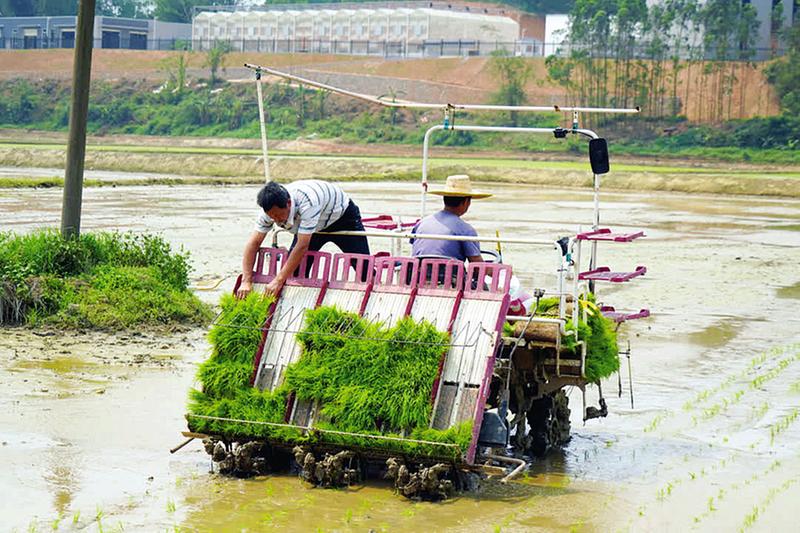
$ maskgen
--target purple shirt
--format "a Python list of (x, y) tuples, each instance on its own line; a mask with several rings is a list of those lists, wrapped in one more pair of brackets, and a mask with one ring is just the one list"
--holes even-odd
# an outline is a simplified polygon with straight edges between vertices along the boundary
[[(429, 255), (450, 257), (464, 261), (468, 256), (480, 256), (480, 246), (478, 241), (455, 241), (428, 239), (412, 239), (412, 256)], [(416, 224), (412, 230), (413, 233), (426, 234), (469, 236), (477, 236), (476, 230), (469, 224), (456, 215), (446, 210), (442, 210), (424, 218)]]

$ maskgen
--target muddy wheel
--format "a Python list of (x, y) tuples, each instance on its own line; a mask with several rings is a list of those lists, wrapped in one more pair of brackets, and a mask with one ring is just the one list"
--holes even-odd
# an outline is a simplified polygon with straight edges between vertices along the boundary
[(479, 490), (482, 481), (482, 477), (479, 473), (475, 472), (460, 470), (456, 470), (456, 490), (460, 492), (475, 492)]
[(538, 456), (543, 456), (551, 449), (562, 445), (569, 441), (570, 435), (570, 422), (569, 418), (570, 412), (568, 405), (568, 398), (562, 389), (547, 396), (535, 400), (527, 416), (530, 429), (527, 441), (529, 453)]

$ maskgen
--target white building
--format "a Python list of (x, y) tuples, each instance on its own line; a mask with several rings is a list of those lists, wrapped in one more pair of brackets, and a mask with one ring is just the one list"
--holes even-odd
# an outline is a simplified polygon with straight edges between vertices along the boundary
[[(798, 15), (798, 7), (800, 3), (792, 0), (738, 0), (751, 5), (755, 11), (756, 19), (758, 24), (753, 41), (754, 54), (753, 59), (760, 60), (767, 59), (773, 55), (773, 50), (778, 44), (773, 38), (773, 18), (776, 8), (782, 9), (782, 20), (780, 25), (783, 29), (790, 27)], [(563, 14), (546, 15), (545, 28), (545, 39), (544, 56), (551, 55), (557, 53), (566, 54), (568, 50), (569, 15)], [(702, 27), (691, 25), (687, 28), (680, 29), (684, 40), (690, 45), (695, 48), (703, 46), (704, 35)], [(734, 58), (738, 55), (737, 43), (732, 43), (725, 51)], [(663, 3), (667, 0), (647, 0), (648, 9)], [(708, 0), (697, 0), (701, 7)], [(676, 25), (673, 32), (679, 31)], [(709, 51), (710, 56), (713, 57), (713, 51)], [(778, 20), (774, 25), (778, 27)]]
[(195, 49), (208, 49), (217, 40), (230, 42), (234, 50), (277, 52), (326, 52), (360, 54), (463, 55), (467, 53), (479, 53), (483, 42), (485, 53), (501, 45), (512, 51), (519, 38), (520, 28), (516, 21), (508, 17), (477, 13), (427, 8), (384, 8), (336, 9), (334, 4), (327, 4), (324, 8), (256, 11), (207, 11), (198, 13), (193, 20), (192, 32)]

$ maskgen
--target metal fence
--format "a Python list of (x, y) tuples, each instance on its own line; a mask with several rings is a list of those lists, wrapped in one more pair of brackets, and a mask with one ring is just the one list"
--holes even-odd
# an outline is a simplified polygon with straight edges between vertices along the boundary
[[(120, 38), (118, 34), (112, 33), (94, 41), (94, 47), (104, 49), (161, 50), (177, 50), (206, 51), (219, 44), (226, 45), (230, 51), (273, 53), (309, 53), (378, 56), (392, 58), (486, 56), (500, 50), (514, 56), (531, 57), (543, 57), (551, 55), (568, 56), (574, 53), (585, 54), (598, 59), (615, 57), (612, 50), (606, 51), (580, 44), (544, 43), (530, 39), (511, 42), (464, 40), (427, 40), (416, 42), (385, 40), (331, 40), (309, 39), (245, 39), (215, 40), (148, 39), (143, 35), (135, 35), (128, 38)], [(33, 37), (0, 38), (0, 50), (35, 49), (74, 48), (74, 38), (61, 37), (44, 38)], [(785, 50), (777, 48), (755, 48), (747, 50), (726, 50), (726, 57), (721, 57), (713, 50), (707, 50), (704, 57), (693, 54), (690, 59), (745, 61), (764, 61), (783, 55)], [(653, 51), (650, 47), (642, 46), (628, 51), (629, 59), (653, 59)], [(689, 50), (679, 50), (677, 55), (683, 59), (689, 59)], [(669, 60), (675, 52), (665, 49), (660, 56)]]
[[(171, 39), (149, 39), (144, 35), (135, 34), (129, 38), (120, 38), (118, 33), (111, 32), (100, 39), (94, 39), (93, 47), (105, 49), (156, 50), (192, 50), (191, 40)], [(74, 48), (75, 44), (74, 34), (69, 36), (56, 36), (44, 38), (40, 37), (0, 37), (0, 50), (49, 49), (69, 49)]]
[[(480, 56), (489, 55), (498, 50), (503, 50), (513, 55), (526, 56), (542, 56), (542, 43), (523, 41), (510, 42), (466, 40), (427, 40), (419, 42), (412, 42), (397, 40), (329, 40), (307, 39), (255, 39), (222, 41), (227, 46), (234, 51), (274, 53), (310, 53), (356, 55), (391, 57), (423, 57)], [(207, 51), (221, 41), (197, 40), (191, 43), (193, 51)]]

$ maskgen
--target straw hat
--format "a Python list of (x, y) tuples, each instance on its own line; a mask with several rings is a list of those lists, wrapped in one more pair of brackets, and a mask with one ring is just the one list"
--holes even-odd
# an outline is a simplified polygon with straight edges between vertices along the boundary
[(430, 190), (429, 193), (443, 196), (456, 197), (469, 197), (477, 199), (485, 198), (493, 196), (489, 193), (473, 191), (469, 176), (463, 175), (452, 175), (447, 177), (444, 189)]

